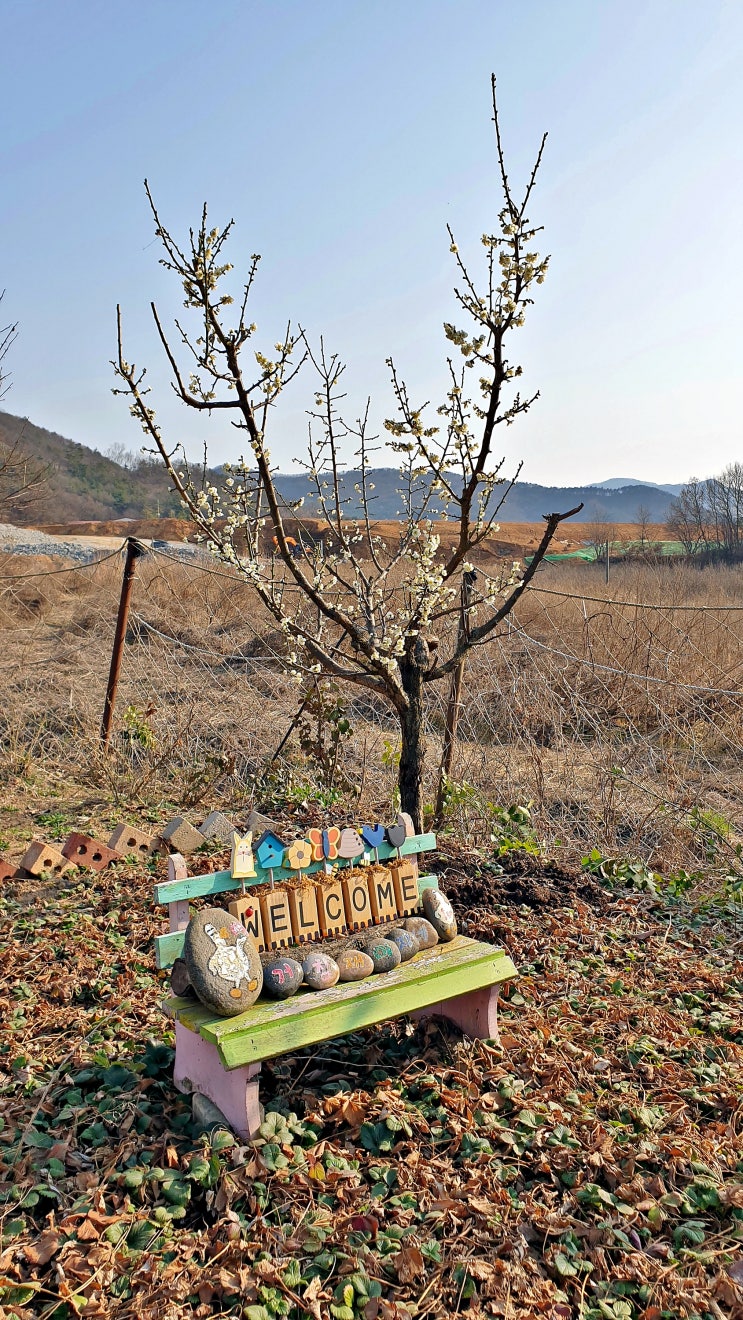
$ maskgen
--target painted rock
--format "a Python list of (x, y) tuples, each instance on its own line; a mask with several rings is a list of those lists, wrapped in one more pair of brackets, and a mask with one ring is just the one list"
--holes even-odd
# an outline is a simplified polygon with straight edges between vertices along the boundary
[(339, 967), (335, 960), (325, 953), (314, 952), (309, 954), (301, 966), (306, 984), (313, 990), (321, 990), (331, 988), (339, 981)]
[(183, 957), (192, 987), (202, 1002), (219, 1015), (232, 1016), (242, 1013), (257, 1000), (263, 984), (263, 973), (259, 956), (242, 923), (225, 910), (217, 908), (207, 908), (197, 913), (190, 921), (184, 936)]
[(373, 973), (375, 968), (372, 958), (365, 952), (354, 949), (346, 949), (339, 954), (337, 961), (339, 972), (339, 978), (341, 982), (356, 981), (362, 980)]
[(440, 939), (444, 941), (451, 941), (457, 935), (457, 921), (451, 903), (438, 889), (431, 888), (424, 891), (422, 901), (425, 915), (434, 927)]
[(430, 921), (421, 916), (412, 916), (405, 920), (405, 929), (414, 935), (421, 949), (431, 948), (438, 944), (439, 938), (437, 931)]
[(296, 993), (303, 979), (303, 970), (301, 965), (293, 959), (288, 957), (280, 957), (265, 965), (263, 969), (263, 991), (272, 998), (285, 999), (290, 997)]
[(384, 973), (392, 970), (400, 964), (401, 956), (399, 948), (388, 939), (381, 939), (368, 945), (366, 951), (373, 964), (375, 973)]
[(399, 928), (390, 932), (387, 938), (398, 947), (401, 957), (401, 961), (405, 962), (412, 958), (420, 949), (420, 943), (412, 932), (404, 928), (400, 929)]

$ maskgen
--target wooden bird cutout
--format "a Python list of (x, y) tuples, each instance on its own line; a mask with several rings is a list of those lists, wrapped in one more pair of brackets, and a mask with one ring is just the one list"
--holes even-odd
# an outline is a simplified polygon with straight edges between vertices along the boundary
[(361, 829), (361, 837), (368, 847), (375, 850), (385, 842), (385, 827), (378, 823), (374, 825), (364, 825)]

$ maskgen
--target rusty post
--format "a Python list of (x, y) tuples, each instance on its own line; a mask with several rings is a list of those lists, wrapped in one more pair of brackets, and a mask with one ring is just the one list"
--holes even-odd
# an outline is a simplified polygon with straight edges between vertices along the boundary
[(147, 552), (147, 548), (135, 538), (129, 536), (126, 543), (127, 549), (114, 639), (100, 735), (104, 750), (108, 747), (121, 665), (123, 645), (127, 627), (135, 569), (136, 560)]

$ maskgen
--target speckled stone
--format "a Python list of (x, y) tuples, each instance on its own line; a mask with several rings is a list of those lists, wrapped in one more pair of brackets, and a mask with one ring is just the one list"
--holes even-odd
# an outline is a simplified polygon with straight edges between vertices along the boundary
[(423, 916), (413, 916), (406, 919), (405, 924), (405, 929), (414, 935), (418, 942), (421, 949), (427, 949), (436, 946), (440, 940), (435, 927)]
[(306, 984), (313, 990), (321, 990), (331, 988), (339, 981), (339, 967), (335, 960), (325, 953), (314, 952), (309, 954), (301, 966)]
[(232, 1016), (242, 1013), (257, 1000), (263, 984), (263, 972), (258, 954), (243, 925), (227, 911), (217, 908), (207, 908), (197, 913), (190, 921), (184, 936), (183, 956), (191, 984), (201, 1002), (218, 1014), (224, 1016)]
[(381, 939), (368, 945), (366, 951), (372, 961), (375, 973), (383, 973), (391, 971), (401, 963), (401, 956), (399, 948), (388, 939)]
[(457, 922), (451, 903), (438, 889), (430, 888), (424, 891), (422, 899), (423, 907), (426, 918), (430, 921), (441, 940), (447, 942), (453, 939), (457, 933)]
[(420, 943), (412, 932), (403, 928), (399, 928), (390, 932), (387, 938), (399, 948), (402, 963), (410, 960), (420, 949)]
[(339, 972), (339, 978), (341, 982), (348, 982), (359, 981), (371, 975), (375, 969), (373, 961), (366, 952), (355, 949), (345, 949), (339, 955), (337, 961)]
[(269, 997), (277, 999), (287, 999), (296, 993), (303, 980), (303, 970), (301, 965), (294, 959), (287, 957), (280, 957), (263, 966), (263, 990)]

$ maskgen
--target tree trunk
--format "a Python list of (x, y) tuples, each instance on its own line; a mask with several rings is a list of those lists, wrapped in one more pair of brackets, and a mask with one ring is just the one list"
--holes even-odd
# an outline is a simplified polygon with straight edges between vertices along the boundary
[[(446, 714), (446, 720), (434, 817), (435, 824), (439, 826), (443, 817), (446, 787), (451, 774), (457, 737), (462, 692), (467, 656), (465, 652), (460, 658), (453, 672)], [(458, 628), (458, 644), (469, 636), (469, 612), (472, 606), (472, 596), (477, 573), (473, 570), (464, 573), (461, 588), (461, 610)]]
[(398, 777), (401, 810), (410, 813), (416, 832), (423, 832), (422, 785), (424, 762), (423, 709), (421, 656), (413, 653), (400, 663), (400, 671), (402, 684), (408, 700), (407, 708), (399, 712), (401, 735), (401, 748)]

